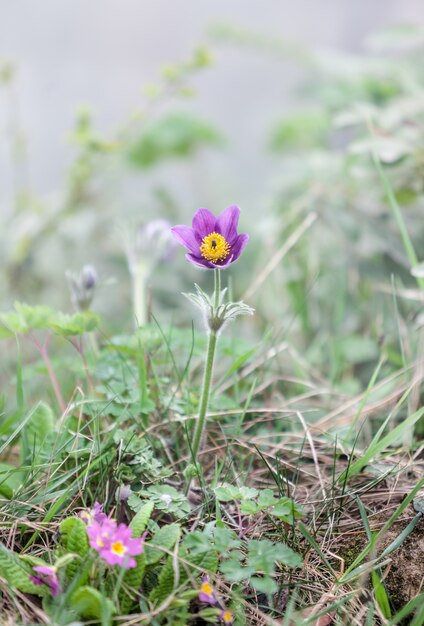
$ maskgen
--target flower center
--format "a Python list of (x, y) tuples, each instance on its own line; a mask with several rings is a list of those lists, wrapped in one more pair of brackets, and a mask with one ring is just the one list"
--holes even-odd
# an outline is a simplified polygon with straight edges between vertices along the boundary
[(201, 592), (205, 593), (207, 595), (211, 595), (213, 594), (213, 590), (210, 584), (206, 582), (203, 582), (201, 586)]
[(225, 624), (231, 624), (233, 620), (233, 615), (231, 611), (229, 610), (225, 610), (222, 615), (222, 620), (223, 620)]
[(112, 543), (111, 547), (111, 551), (119, 556), (120, 556), (125, 553), (126, 549), (126, 548), (122, 542), (123, 541), (118, 541), (114, 543)]
[(229, 255), (231, 247), (230, 245), (222, 235), (214, 232), (204, 237), (200, 246), (201, 255), (207, 260), (215, 263), (223, 260)]

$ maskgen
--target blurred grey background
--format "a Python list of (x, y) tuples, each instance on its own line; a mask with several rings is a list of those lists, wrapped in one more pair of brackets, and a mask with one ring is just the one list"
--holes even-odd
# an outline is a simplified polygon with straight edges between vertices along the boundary
[[(164, 63), (186, 59), (195, 46), (206, 42), (211, 25), (230, 24), (263, 34), (265, 39), (279, 38), (314, 49), (331, 49), (361, 54), (367, 35), (389, 24), (403, 22), (424, 24), (423, 0), (331, 0), (290, 2), (283, 0), (217, 0), (213, 2), (156, 0), (152, 2), (136, 0), (17, 0), (13, 2), (3, 0), (0, 24), (0, 58), (12, 61), (17, 66), (18, 76), (12, 95), (0, 96), (0, 200), (0, 211), (8, 211), (15, 185), (28, 185), (33, 194), (54, 194), (60, 187), (73, 154), (67, 142), (78, 105), (87, 105), (93, 108), (96, 128), (105, 133), (116, 129), (128, 115), (143, 103), (142, 86), (156, 80)], [(198, 193), (182, 199), (190, 204), (188, 214), (198, 203), (235, 202), (253, 207), (262, 201), (270, 166), (263, 154), (263, 142), (272, 121), (294, 105), (291, 94), (300, 76), (296, 64), (279, 60), (271, 55), (251, 53), (227, 45), (219, 47), (215, 65), (195, 78), (196, 97), (186, 105), (223, 131), (228, 138), (229, 149), (198, 164), (193, 176), (198, 182)], [(7, 137), (11, 123), (22, 128), (27, 157), (24, 172), (13, 171)], [(200, 183), (207, 169), (207, 198)], [(182, 171), (176, 177), (176, 187), (188, 173)], [(214, 193), (215, 181), (220, 193)]]

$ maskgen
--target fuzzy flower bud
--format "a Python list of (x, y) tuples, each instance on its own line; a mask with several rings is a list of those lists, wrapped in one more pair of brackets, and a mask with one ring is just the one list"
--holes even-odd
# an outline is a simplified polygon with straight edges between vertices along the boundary
[(79, 274), (75, 274), (69, 271), (66, 274), (70, 290), (72, 303), (76, 309), (81, 311), (88, 310), (92, 302), (97, 284), (98, 280), (97, 273), (95, 267), (91, 265), (84, 266)]

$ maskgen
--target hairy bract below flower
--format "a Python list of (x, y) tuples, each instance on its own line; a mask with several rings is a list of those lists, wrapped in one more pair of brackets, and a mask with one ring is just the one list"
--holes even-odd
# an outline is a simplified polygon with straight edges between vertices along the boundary
[(217, 218), (212, 212), (205, 208), (198, 209), (193, 218), (191, 227), (180, 225), (174, 226), (171, 231), (176, 240), (189, 251), (185, 258), (191, 263), (202, 268), (225, 268), (238, 259), (249, 238), (248, 234), (238, 234), (237, 230), (240, 211), (238, 206), (228, 206)]
[(36, 566), (32, 569), (38, 574), (34, 575), (31, 575), (30, 578), (35, 585), (40, 586), (44, 584), (49, 586), (52, 596), (57, 596), (60, 591), (60, 585), (57, 576), (57, 570), (55, 566)]

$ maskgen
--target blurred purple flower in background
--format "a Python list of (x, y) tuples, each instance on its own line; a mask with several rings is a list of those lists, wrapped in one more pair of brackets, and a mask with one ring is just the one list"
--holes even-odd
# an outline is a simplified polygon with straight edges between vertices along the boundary
[(208, 576), (204, 576), (202, 579), (202, 583), (200, 587), (198, 596), (200, 601), (213, 605), (217, 603), (217, 600), (214, 589), (210, 583)]
[(176, 240), (190, 252), (185, 257), (190, 263), (203, 268), (225, 268), (238, 259), (249, 239), (248, 234), (238, 234), (237, 230), (240, 211), (238, 206), (233, 205), (228, 207), (217, 218), (212, 212), (205, 208), (201, 208), (196, 211), (192, 221), (192, 227), (181, 225), (174, 226), (171, 231)]
[(65, 273), (68, 281), (72, 302), (76, 310), (86, 311), (91, 305), (94, 296), (98, 281), (97, 271), (93, 265), (85, 265), (79, 274), (68, 271)]
[(79, 516), (86, 525), (90, 525), (94, 521), (100, 524), (105, 521), (109, 517), (102, 511), (103, 505), (96, 501), (92, 509), (85, 510), (79, 513)]
[(57, 571), (55, 566), (36, 566), (32, 569), (38, 574), (34, 576), (31, 574), (30, 579), (35, 585), (40, 586), (44, 584), (49, 586), (52, 596), (57, 596), (60, 591), (60, 585), (57, 576)]
[(225, 609), (221, 612), (220, 617), (220, 621), (225, 624), (228, 625), (232, 625), (234, 621), (234, 616), (231, 610), (227, 609)]
[(135, 235), (126, 228), (124, 232), (124, 237), (129, 270), (132, 278), (134, 315), (136, 326), (142, 326), (147, 322), (148, 298), (147, 291), (149, 278), (159, 263), (170, 259), (176, 244), (170, 232), (170, 223), (163, 219), (156, 219), (141, 225), (135, 230)]

